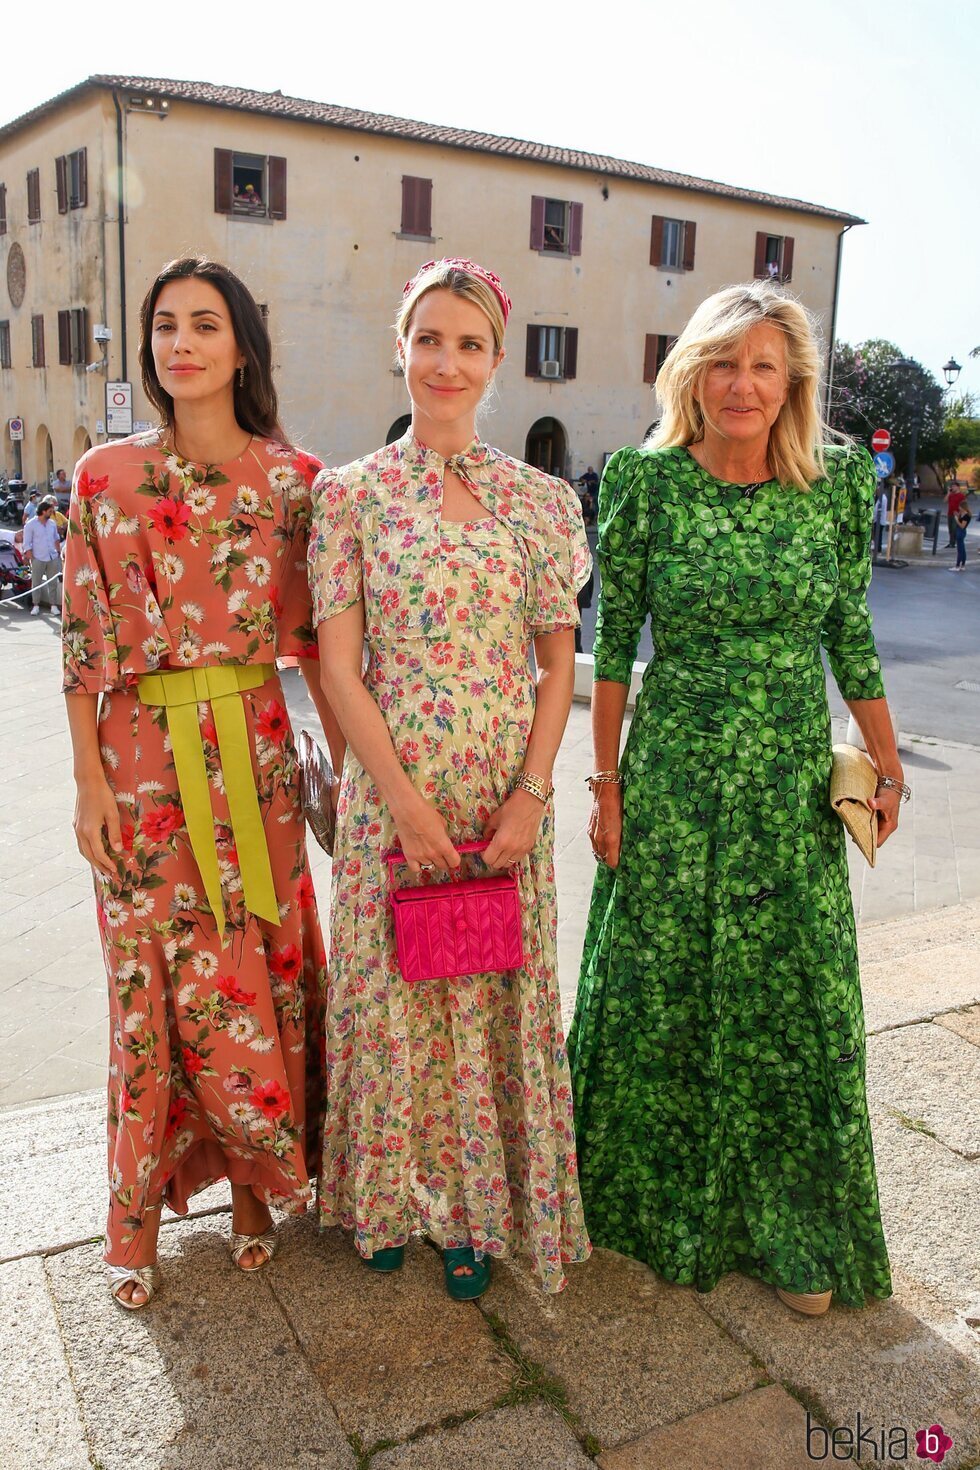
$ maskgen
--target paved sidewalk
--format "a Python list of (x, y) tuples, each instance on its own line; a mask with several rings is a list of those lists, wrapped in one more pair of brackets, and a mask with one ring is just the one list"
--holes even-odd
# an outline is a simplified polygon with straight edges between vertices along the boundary
[[(0, 717), (0, 1109), (40, 1098), (57, 1096), (102, 1086), (107, 1058), (107, 1002), (89, 871), (76, 850), (70, 824), (74, 801), (70, 752), (58, 671), (59, 647), (55, 623), (17, 613), (0, 618), (0, 675), (9, 700)], [(852, 885), (859, 924), (923, 911), (980, 897), (980, 748), (915, 741), (903, 753), (915, 797), (904, 809), (901, 830), (886, 848), (874, 873), (853, 853)], [(591, 800), (582, 779), (592, 767), (589, 709), (575, 705), (556, 767), (560, 980), (567, 1018), (573, 1005), (594, 865), (585, 830)], [(292, 671), (283, 678), (294, 722), (318, 728), (300, 676)], [(312, 870), (322, 912), (327, 912), (330, 865), (323, 852), (311, 841)], [(836, 720), (836, 738), (843, 738), (844, 724)]]
[(500, 1266), (480, 1304), (453, 1304), (443, 1292), (439, 1257), (421, 1241), (411, 1244), (402, 1273), (382, 1278), (364, 1270), (342, 1232), (318, 1234), (308, 1219), (280, 1225), (281, 1255), (253, 1279), (237, 1273), (227, 1257), (227, 1192), (220, 1186), (199, 1197), (186, 1220), (165, 1214), (160, 1246), (165, 1285), (149, 1311), (126, 1316), (109, 1301), (100, 1269), (104, 1155), (102, 1096), (94, 1093), (10, 1111), (0, 1118), (5, 1207), (0, 1238), (0, 1462), (6, 1470), (295, 1470), (617, 1470), (804, 1470), (820, 1452), (834, 1428), (838, 1450), (859, 1432), (909, 1447), (905, 1463), (916, 1464), (914, 1432), (939, 1423), (954, 1442), (945, 1470), (976, 1470), (980, 1456), (980, 903), (864, 928), (861, 941), (869, 1030), (869, 1086), (885, 1224), (893, 1264), (895, 1296), (859, 1311), (834, 1306), (824, 1319), (800, 1319), (758, 1283), (732, 1274), (708, 1295), (666, 1285), (644, 1266), (604, 1250), (576, 1269), (564, 1295), (544, 1299), (521, 1266)]

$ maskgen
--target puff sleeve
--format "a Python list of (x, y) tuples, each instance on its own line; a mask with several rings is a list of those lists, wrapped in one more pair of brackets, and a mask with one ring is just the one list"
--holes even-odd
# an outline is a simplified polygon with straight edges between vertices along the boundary
[(87, 455), (76, 466), (71, 495), (63, 568), (63, 620), (62, 625), (63, 693), (100, 693), (125, 687), (120, 665), (130, 649), (119, 647), (111, 608), (112, 596), (119, 591), (111, 585), (103, 562), (95, 524), (95, 506), (98, 499), (109, 487), (109, 476), (94, 473)]
[(323, 470), (313, 484), (314, 510), (308, 557), (309, 584), (312, 595), (314, 627), (363, 600), (363, 557), (362, 540), (355, 518), (351, 488), (343, 476), (334, 471)]
[(536, 547), (534, 530), (526, 538), (531, 555), (531, 570), (529, 592), (529, 626), (531, 635), (579, 627), (580, 617), (576, 594), (589, 578), (592, 560), (578, 497), (566, 481), (548, 476), (545, 481), (547, 493), (544, 510), (547, 521), (547, 533)]
[(866, 595), (871, 576), (870, 544), (876, 483), (873, 465), (866, 449), (855, 449), (840, 455), (831, 471), (833, 504), (838, 520), (837, 560), (839, 577), (836, 595), (824, 619), (822, 639), (834, 677), (843, 698), (849, 700), (882, 698), (885, 693)]
[(599, 489), (597, 558), (600, 572), (600, 587), (594, 655), (594, 679), (629, 684), (643, 626), (647, 616), (646, 583), (648, 527), (648, 495), (640, 452), (632, 448), (617, 451), (606, 464)]

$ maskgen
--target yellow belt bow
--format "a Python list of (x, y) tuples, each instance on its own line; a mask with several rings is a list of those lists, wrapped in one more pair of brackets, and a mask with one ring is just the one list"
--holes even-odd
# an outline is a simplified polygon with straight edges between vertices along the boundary
[(176, 773), (191, 848), (222, 940), (225, 924), (210, 789), (197, 710), (198, 702), (211, 702), (232, 829), (239, 862), (246, 909), (261, 918), (278, 925), (279, 913), (266, 838), (253, 776), (248, 732), (240, 692), (261, 686), (274, 672), (274, 665), (249, 666), (232, 664), (142, 675), (137, 686), (140, 701), (145, 705), (165, 707)]

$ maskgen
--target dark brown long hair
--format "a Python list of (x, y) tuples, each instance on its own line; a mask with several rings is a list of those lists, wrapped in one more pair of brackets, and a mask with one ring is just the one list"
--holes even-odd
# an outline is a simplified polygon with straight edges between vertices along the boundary
[(149, 288), (140, 309), (140, 336), (138, 354), (143, 386), (148, 399), (159, 411), (166, 425), (174, 428), (174, 399), (162, 387), (157, 376), (152, 350), (152, 325), (156, 302), (164, 286), (174, 281), (192, 278), (205, 280), (219, 291), (227, 305), (236, 342), (246, 360), (243, 384), (237, 371), (234, 378), (234, 409), (237, 422), (245, 430), (256, 435), (286, 442), (279, 416), (278, 401), (273, 379), (271, 342), (266, 324), (255, 300), (246, 286), (226, 265), (203, 256), (186, 256), (174, 260), (164, 266)]

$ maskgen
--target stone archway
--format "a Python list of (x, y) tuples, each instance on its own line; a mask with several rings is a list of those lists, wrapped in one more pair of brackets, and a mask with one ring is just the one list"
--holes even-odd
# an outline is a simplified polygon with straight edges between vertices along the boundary
[(404, 414), (395, 420), (391, 425), (387, 433), (385, 444), (388, 445), (403, 437), (408, 431), (411, 425), (411, 414)]
[(528, 431), (524, 457), (526, 462), (548, 473), (564, 477), (566, 472), (567, 456), (567, 435), (561, 422), (549, 415), (536, 420)]
[(85, 427), (79, 426), (76, 430), (73, 438), (72, 453), (73, 462), (76, 463), (92, 446), (91, 437)]
[(53, 446), (50, 434), (45, 425), (41, 423), (36, 431), (35, 440), (35, 482), (41, 490), (46, 492), (50, 486), (54, 473), (54, 467)]

